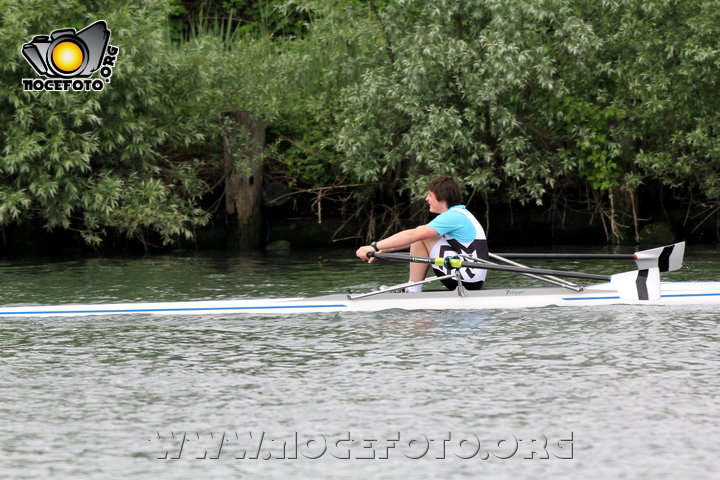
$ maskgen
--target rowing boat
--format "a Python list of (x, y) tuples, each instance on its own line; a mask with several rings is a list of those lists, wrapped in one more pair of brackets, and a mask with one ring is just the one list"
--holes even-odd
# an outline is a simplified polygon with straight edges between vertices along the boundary
[[(330, 312), (369, 312), (395, 309), (408, 310), (461, 310), (506, 309), (555, 306), (604, 306), (617, 304), (655, 306), (692, 305), (720, 305), (720, 281), (684, 282), (660, 282), (660, 273), (679, 269), (684, 255), (684, 243), (669, 246), (635, 253), (632, 257), (639, 269), (608, 276), (527, 267), (511, 262), (511, 266), (501, 265), (478, 259), (446, 258), (422, 258), (399, 254), (375, 254), (379, 258), (387, 260), (430, 263), (455, 268), (480, 268), (515, 272), (547, 280), (556, 285), (506, 288), (493, 288), (471, 291), (460, 288), (453, 291), (443, 290), (408, 293), (403, 291), (410, 283), (380, 288), (369, 292), (336, 294), (307, 298), (277, 298), (176, 302), (52, 305), (38, 306), (6, 306), (0, 308), (0, 317), (41, 317), (146, 314), (167, 315), (244, 314), (288, 314)], [(585, 286), (581, 286), (556, 278), (562, 276), (605, 281)], [(443, 277), (437, 277), (415, 283), (429, 283)]]
[(309, 298), (283, 298), (182, 302), (93, 304), (4, 307), (0, 309), (0, 317), (43, 317), (144, 314), (176, 315), (237, 314), (288, 314), (330, 312), (369, 312), (395, 309), (408, 310), (461, 310), (508, 309), (555, 306), (603, 306), (619, 304), (634, 305), (720, 305), (720, 282), (660, 282), (660, 297), (648, 301), (625, 297), (609, 283), (589, 286), (581, 292), (571, 292), (559, 287), (494, 288), (466, 292), (464, 296), (448, 291), (427, 291), (416, 293), (385, 292), (369, 297), (355, 299), (345, 294), (334, 294)]

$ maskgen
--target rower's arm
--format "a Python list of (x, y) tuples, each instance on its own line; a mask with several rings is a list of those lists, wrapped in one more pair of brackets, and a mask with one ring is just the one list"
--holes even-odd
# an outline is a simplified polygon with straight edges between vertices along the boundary
[[(432, 228), (427, 225), (423, 225), (412, 229), (405, 230), (377, 242), (377, 248), (382, 251), (387, 252), (408, 248), (412, 244), (416, 242), (436, 238), (440, 238), (439, 234)], [(375, 249), (371, 246), (362, 246), (356, 252), (357, 257), (364, 261), (373, 262), (376, 258), (369, 258), (367, 255)]]
[(387, 252), (408, 248), (413, 243), (434, 238), (439, 238), (439, 234), (432, 228), (427, 225), (423, 225), (412, 229), (410, 229), (399, 232), (387, 238), (377, 242), (377, 247), (381, 250)]

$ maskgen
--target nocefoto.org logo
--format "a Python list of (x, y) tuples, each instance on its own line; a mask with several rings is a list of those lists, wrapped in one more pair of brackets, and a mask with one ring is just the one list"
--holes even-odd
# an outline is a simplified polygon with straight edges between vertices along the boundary
[[(44, 78), (22, 78), (23, 91), (102, 91), (106, 83), (110, 83), (119, 48), (109, 44), (110, 32), (105, 21), (99, 20), (79, 31), (72, 28), (55, 29), (50, 35), (37, 35), (28, 43), (24, 43), (20, 52), (37, 73)], [(98, 70), (100, 78), (89, 78)]]

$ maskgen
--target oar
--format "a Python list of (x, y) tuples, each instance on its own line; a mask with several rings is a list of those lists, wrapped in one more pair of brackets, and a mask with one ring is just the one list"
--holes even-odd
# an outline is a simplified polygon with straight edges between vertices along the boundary
[[(583, 288), (573, 283), (555, 276), (549, 275), (538, 275), (526, 273), (523, 273), (523, 275), (548, 283), (576, 291), (582, 291)], [(513, 261), (492, 253), (489, 253), (489, 257), (517, 267), (526, 268), (530, 268), (525, 265)]]
[(511, 259), (533, 259), (564, 260), (635, 260), (635, 254), (599, 254), (567, 253), (516, 253), (508, 252), (506, 253), (499, 253), (500, 256)]
[[(538, 275), (522, 272), (520, 274), (528, 277), (578, 292), (583, 291), (583, 287), (563, 279), (554, 276), (542, 275)], [(489, 253), (489, 257), (493, 259), (498, 260), (516, 267), (525, 268), (530, 268), (525, 265), (506, 259), (495, 254)], [(464, 254), (461, 254), (457, 256), (466, 261), (477, 262), (484, 264), (496, 264), (493, 262)]]
[(513, 259), (534, 259), (557, 260), (633, 260), (636, 262), (638, 269), (645, 269), (657, 267), (660, 272), (666, 272), (678, 270), (682, 267), (685, 246), (685, 242), (680, 242), (675, 244), (637, 252), (633, 254), (577, 254), (573, 253), (569, 254), (555, 253), (505, 253), (497, 254), (504, 258)]
[(534, 274), (539, 275), (551, 275), (594, 280), (606, 281), (610, 281), (611, 276), (578, 272), (522, 267), (500, 265), (466, 261), (460, 259), (449, 257), (438, 257), (434, 258), (411, 256), (407, 254), (383, 253), (368, 253), (369, 256), (384, 260), (419, 263), (423, 263), (448, 268), (475, 268), (480, 269)]

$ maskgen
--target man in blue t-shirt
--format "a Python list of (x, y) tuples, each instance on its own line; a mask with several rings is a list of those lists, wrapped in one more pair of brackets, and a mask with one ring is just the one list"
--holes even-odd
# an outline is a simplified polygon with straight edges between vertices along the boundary
[[(387, 238), (359, 248), (355, 254), (364, 261), (373, 262), (375, 258), (368, 258), (369, 252), (394, 251), (410, 247), (411, 256), (434, 257), (441, 257), (465, 254), (484, 259), (488, 258), (487, 242), (484, 230), (478, 221), (464, 206), (459, 204), (461, 192), (459, 184), (452, 178), (447, 176), (441, 176), (432, 180), (428, 186), (428, 194), (425, 199), (429, 206), (430, 212), (440, 214), (426, 225), (402, 231)], [(486, 276), (486, 271), (466, 268), (460, 270), (461, 279), (464, 287), (471, 290), (481, 289)], [(428, 264), (410, 263), (409, 282), (416, 282), (424, 280), (427, 273)], [(451, 291), (457, 287), (457, 281), (447, 278), (443, 282)], [(436, 276), (446, 275), (449, 271), (440, 267), (433, 266)], [(408, 288), (409, 291), (422, 291), (422, 285), (418, 285)]]

